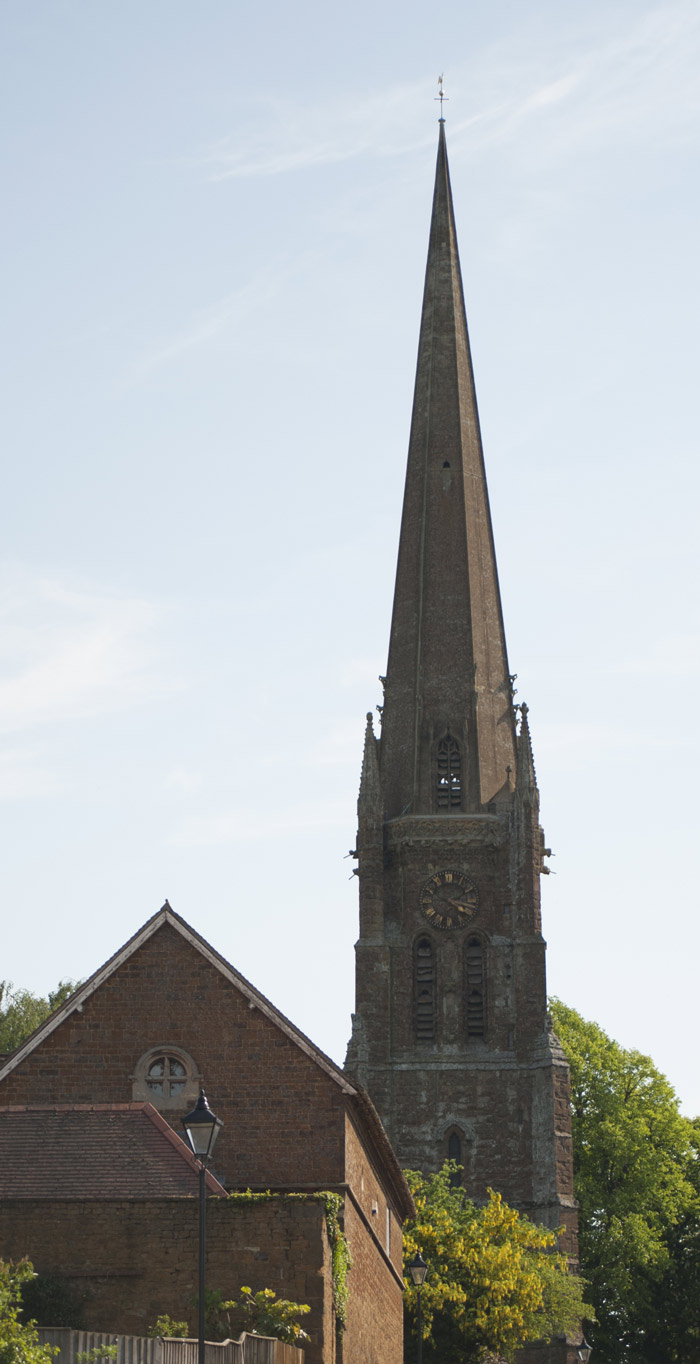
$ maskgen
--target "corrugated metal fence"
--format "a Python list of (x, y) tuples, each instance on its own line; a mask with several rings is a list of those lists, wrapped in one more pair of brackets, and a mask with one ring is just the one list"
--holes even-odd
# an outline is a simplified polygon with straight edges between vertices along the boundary
[[(166, 1339), (142, 1337), (120, 1336), (110, 1333), (87, 1332), (64, 1328), (38, 1328), (39, 1342), (59, 1348), (60, 1354), (56, 1356), (56, 1364), (76, 1364), (76, 1355), (101, 1347), (116, 1344), (118, 1348), (115, 1364), (198, 1364), (198, 1341), (190, 1339)], [(228, 1340), (222, 1343), (206, 1342), (205, 1353), (205, 1364), (303, 1364), (303, 1352), (276, 1339), (243, 1334), (239, 1341)]]

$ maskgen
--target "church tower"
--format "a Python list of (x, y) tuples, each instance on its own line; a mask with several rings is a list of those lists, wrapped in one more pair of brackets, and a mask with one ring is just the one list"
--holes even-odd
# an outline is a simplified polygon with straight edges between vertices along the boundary
[(538, 1223), (569, 1228), (563, 1248), (575, 1255), (577, 1222), (573, 1188), (568, 1066), (548, 1023), (539, 882), (548, 852), (544, 845), (526, 707), (513, 704), (450, 185), (444, 125), (441, 121), (390, 643), (380, 738), (367, 717), (356, 850), (360, 890), (360, 936), (356, 948), (356, 1009), (346, 1065), (373, 1098), (402, 1166), (434, 1172), (450, 1155), (464, 1167), (464, 1183), (471, 1197), (483, 1200), (489, 1185)]

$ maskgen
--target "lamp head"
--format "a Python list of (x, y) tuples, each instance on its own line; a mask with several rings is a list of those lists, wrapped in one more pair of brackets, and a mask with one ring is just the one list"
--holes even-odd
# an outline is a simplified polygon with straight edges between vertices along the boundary
[(200, 1089), (199, 1097), (194, 1109), (182, 1119), (188, 1144), (193, 1153), (203, 1164), (207, 1163), (210, 1157), (219, 1132), (223, 1124), (222, 1120), (215, 1116), (209, 1107), (204, 1090)]
[(428, 1271), (428, 1266), (418, 1250), (415, 1257), (408, 1265), (408, 1269), (413, 1283), (416, 1288), (422, 1288)]

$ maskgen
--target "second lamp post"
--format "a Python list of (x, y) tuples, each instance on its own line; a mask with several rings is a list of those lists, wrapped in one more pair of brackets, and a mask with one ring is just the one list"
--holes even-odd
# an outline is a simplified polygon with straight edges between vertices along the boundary
[(428, 1267), (422, 1256), (418, 1250), (415, 1257), (408, 1266), (412, 1281), (417, 1291), (417, 1364), (422, 1364), (422, 1310), (421, 1297), (423, 1285), (427, 1274)]

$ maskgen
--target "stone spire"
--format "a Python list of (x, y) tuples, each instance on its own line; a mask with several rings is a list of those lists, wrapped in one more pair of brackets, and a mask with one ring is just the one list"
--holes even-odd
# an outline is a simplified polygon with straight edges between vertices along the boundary
[(444, 128), (441, 121), (389, 653), (381, 745), (381, 766), (387, 817), (437, 812), (436, 778), (439, 745), (452, 744), (458, 766), (451, 805), (466, 813), (484, 810), (507, 781), (507, 767), (516, 768), (515, 725), (481, 439), (458, 252)]

